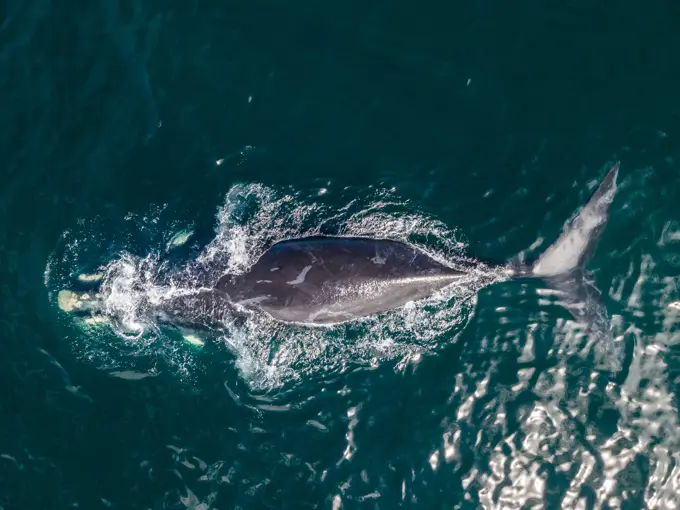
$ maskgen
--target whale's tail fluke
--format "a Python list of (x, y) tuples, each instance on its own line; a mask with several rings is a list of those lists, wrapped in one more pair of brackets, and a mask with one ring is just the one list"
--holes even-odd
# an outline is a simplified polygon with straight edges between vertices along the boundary
[(620, 163), (616, 163), (609, 171), (588, 201), (566, 225), (562, 233), (554, 243), (537, 259), (530, 269), (531, 274), (538, 277), (550, 277), (568, 274), (576, 270), (583, 270), (596, 248), (609, 216), (610, 207), (617, 189), (617, 180)]
[(558, 293), (560, 304), (565, 307), (578, 322), (583, 324), (592, 342), (602, 339), (608, 339), (611, 344), (610, 322), (603, 303), (600, 298), (601, 293), (595, 286), (586, 266), (596, 249), (609, 217), (610, 208), (617, 190), (617, 182), (619, 167), (618, 161), (608, 172), (585, 205), (567, 222), (560, 236), (533, 262), (523, 267), (518, 276), (539, 278)]

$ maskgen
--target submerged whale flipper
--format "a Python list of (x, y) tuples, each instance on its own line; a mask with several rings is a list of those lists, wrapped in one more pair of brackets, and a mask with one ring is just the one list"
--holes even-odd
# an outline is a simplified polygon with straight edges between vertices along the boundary
[(597, 337), (609, 334), (609, 323), (604, 306), (600, 299), (601, 293), (593, 284), (592, 275), (586, 270), (586, 266), (595, 251), (600, 238), (608, 220), (610, 208), (617, 190), (617, 181), (619, 166), (618, 161), (608, 172), (589, 200), (565, 226), (560, 236), (526, 271), (524, 275), (541, 278), (549, 286), (559, 292), (560, 301), (578, 322), (584, 323), (589, 333)]

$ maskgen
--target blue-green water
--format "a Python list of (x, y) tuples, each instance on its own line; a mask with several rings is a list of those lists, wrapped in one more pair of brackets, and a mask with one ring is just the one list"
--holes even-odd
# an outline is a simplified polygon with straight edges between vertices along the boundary
[[(680, 178), (679, 14), (677, 2), (545, 4), (480, 1), (471, 3), (261, 2), (242, 3), (105, 1), (85, 3), (13, 0), (0, 5), (0, 89), (2, 93), (0, 217), (0, 503), (1, 509), (328, 508), (673, 508), (678, 505), (680, 433), (677, 398), (679, 362)], [(427, 302), (362, 322), (326, 329), (282, 326), (262, 318), (227, 326), (221, 338), (198, 347), (140, 320), (136, 304), (168, 257), (177, 266), (197, 259), (214, 261), (233, 271), (244, 270), (271, 241), (311, 232), (371, 234), (411, 240), (443, 258), (462, 255), (502, 262), (522, 251), (541, 253), (615, 160), (621, 160), (620, 185), (605, 232), (590, 264), (615, 331), (624, 341), (623, 370), (612, 374), (599, 349), (578, 336), (567, 312), (534, 281), (501, 281), (483, 288), (474, 281)], [(114, 324), (86, 324), (60, 311), (55, 294), (80, 274), (102, 266), (115, 284)], [(170, 249), (172, 236), (187, 229), (194, 233), (185, 246)]]

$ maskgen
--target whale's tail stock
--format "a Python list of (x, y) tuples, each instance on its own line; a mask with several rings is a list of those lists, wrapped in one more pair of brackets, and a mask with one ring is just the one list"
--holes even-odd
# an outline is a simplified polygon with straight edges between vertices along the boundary
[[(616, 193), (619, 165), (617, 161), (611, 168), (588, 200), (565, 225), (561, 234), (539, 257), (529, 263), (511, 262), (510, 269), (519, 277), (539, 278), (557, 294), (559, 303), (569, 311), (576, 321), (584, 326), (588, 340), (586, 349), (598, 342), (598, 350), (608, 354), (614, 353), (614, 345), (609, 318), (601, 298), (601, 292), (594, 286), (592, 275), (587, 271), (586, 267), (596, 249), (609, 217), (610, 209)], [(614, 356), (605, 363), (611, 367), (618, 365)]]

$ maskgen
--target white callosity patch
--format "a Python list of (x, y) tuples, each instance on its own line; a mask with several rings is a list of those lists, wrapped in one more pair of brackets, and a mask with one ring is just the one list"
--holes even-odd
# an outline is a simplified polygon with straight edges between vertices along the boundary
[(103, 272), (97, 272), (99, 273), (91, 274), (81, 274), (78, 276), (78, 280), (85, 283), (94, 283), (99, 281), (103, 278), (104, 274)]
[(79, 308), (80, 304), (77, 294), (71, 291), (67, 290), (63, 290), (58, 293), (58, 306), (65, 312), (69, 313)]
[(182, 336), (186, 342), (195, 346), (203, 346), (205, 342), (198, 336), (193, 334), (186, 334)]
[(64, 289), (59, 292), (57, 298), (58, 305), (63, 311), (68, 312), (80, 311), (84, 312), (91, 311), (96, 311), (100, 308), (101, 302), (101, 294), (94, 292), (90, 293), (86, 292), (75, 292)]
[(193, 230), (186, 229), (188, 230), (183, 230), (178, 232), (174, 235), (172, 237), (168, 243), (166, 247), (168, 250), (179, 247), (185, 244), (191, 238), (193, 234)]

